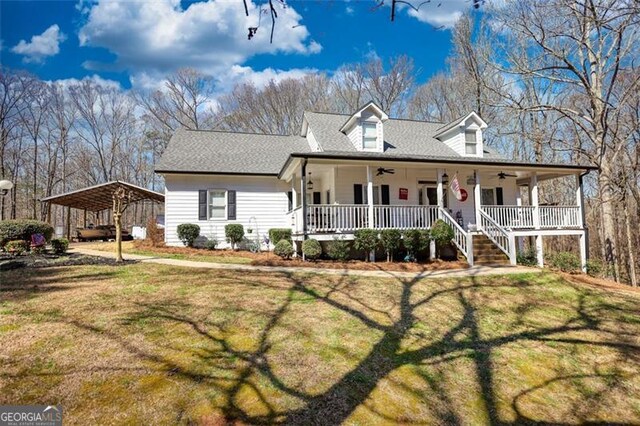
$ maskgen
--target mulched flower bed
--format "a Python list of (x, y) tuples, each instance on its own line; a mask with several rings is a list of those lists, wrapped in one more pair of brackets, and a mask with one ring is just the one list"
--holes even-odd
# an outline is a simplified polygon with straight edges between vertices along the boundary
[(124, 262), (117, 263), (115, 259), (98, 256), (93, 256), (74, 253), (72, 254), (55, 255), (53, 254), (31, 254), (15, 256), (8, 256), (4, 255), (0, 257), (0, 271), (21, 268), (38, 268), (67, 266), (90, 265), (111, 265), (111, 266), (137, 263), (137, 261), (127, 260)]
[(189, 256), (196, 256), (209, 255), (219, 257), (239, 257), (251, 259), (250, 265), (262, 266), (304, 267), (315, 268), (341, 269), (406, 272), (421, 272), (434, 270), (464, 269), (470, 267), (465, 260), (447, 261), (437, 260), (430, 262), (405, 262), (399, 261), (393, 262), (379, 261), (374, 263), (360, 260), (351, 260), (343, 262), (322, 259), (315, 261), (302, 261), (301, 257), (288, 260), (282, 259), (271, 252), (266, 251), (255, 253), (241, 250), (235, 251), (228, 249), (208, 250), (200, 248), (153, 246), (143, 241), (134, 241), (133, 244), (136, 249), (168, 254), (179, 254)]

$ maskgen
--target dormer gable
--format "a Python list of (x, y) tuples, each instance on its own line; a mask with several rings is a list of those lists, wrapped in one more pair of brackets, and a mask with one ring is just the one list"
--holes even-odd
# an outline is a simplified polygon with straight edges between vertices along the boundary
[(483, 132), (488, 126), (477, 113), (472, 112), (467, 115), (458, 119), (452, 121), (439, 129), (434, 137), (441, 141), (455, 151), (458, 155), (469, 157), (483, 157)]
[(349, 139), (357, 151), (384, 152), (384, 131), (383, 124), (389, 117), (384, 111), (373, 102), (369, 102), (364, 106), (351, 115), (340, 129), (340, 132), (344, 133)]
[(322, 147), (319, 143), (313, 132), (305, 115), (303, 115), (302, 125), (301, 132), (301, 136), (306, 138), (308, 144), (312, 152), (319, 152), (324, 151)]

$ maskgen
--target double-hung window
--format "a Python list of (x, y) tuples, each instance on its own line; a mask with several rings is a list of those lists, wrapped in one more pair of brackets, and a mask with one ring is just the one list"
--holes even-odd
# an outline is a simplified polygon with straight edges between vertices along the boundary
[(227, 190), (209, 190), (209, 219), (226, 219), (227, 197)]
[(362, 126), (363, 136), (363, 150), (375, 150), (377, 147), (377, 127), (376, 123), (369, 123), (365, 122)]
[(476, 131), (474, 130), (469, 130), (465, 132), (465, 153), (468, 155), (476, 155), (477, 153), (477, 138)]

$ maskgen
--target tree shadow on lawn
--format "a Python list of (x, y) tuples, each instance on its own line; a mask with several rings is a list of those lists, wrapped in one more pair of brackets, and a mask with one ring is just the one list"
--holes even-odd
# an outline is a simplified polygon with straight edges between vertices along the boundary
[[(278, 275), (287, 282), (285, 299), (270, 313), (252, 349), (238, 349), (229, 339), (228, 324), (223, 321), (211, 323), (189, 315), (189, 307), (174, 301), (137, 304), (139, 311), (125, 318), (123, 324), (130, 325), (144, 318), (183, 325), (211, 344), (211, 348), (192, 352), (204, 362), (214, 365), (221, 374), (215, 374), (174, 362), (168, 357), (141, 349), (116, 332), (74, 320), (67, 322), (80, 328), (105, 335), (141, 359), (158, 364), (162, 370), (198, 383), (206, 382), (224, 393), (226, 402), (220, 409), (228, 421), (238, 421), (254, 424), (341, 424), (362, 405), (382, 419), (394, 422), (412, 423), (411, 416), (389, 416), (370, 403), (371, 395), (383, 379), (391, 380), (392, 373), (401, 367), (439, 366), (461, 359), (472, 360), (474, 378), (469, 379), (476, 384), (479, 391), (481, 419), (488, 424), (559, 423), (556, 419), (531, 418), (522, 408), (523, 400), (536, 391), (560, 383), (592, 378), (604, 381), (607, 393), (623, 385), (628, 373), (609, 368), (592, 374), (568, 375), (558, 371), (557, 377), (518, 393), (510, 403), (515, 419), (501, 419), (502, 398), (497, 389), (495, 375), (504, 366), (496, 364), (495, 352), (509, 345), (538, 343), (578, 347), (607, 348), (613, 350), (621, 362), (640, 361), (640, 347), (631, 336), (605, 328), (596, 311), (589, 307), (585, 295), (579, 295), (577, 305), (566, 304), (572, 314), (562, 323), (556, 325), (519, 327), (498, 336), (488, 336), (481, 326), (481, 292), (489, 288), (521, 291), (523, 295), (519, 316), (535, 313), (535, 308), (524, 306), (536, 303), (535, 298), (527, 299), (526, 294), (540, 285), (513, 277), (506, 281), (492, 284), (489, 279), (470, 278), (456, 280), (455, 285), (437, 286), (428, 294), (415, 291), (421, 280), (395, 277), (400, 292), (388, 302), (395, 308), (394, 312), (377, 308), (362, 297), (353, 294), (348, 277), (326, 279), (323, 285), (306, 283), (305, 276), (283, 273)], [(355, 366), (320, 393), (311, 394), (278, 374), (271, 358), (272, 334), (290, 311), (292, 304), (301, 296), (339, 311), (381, 336)], [(461, 389), (454, 389), (420, 372), (419, 377), (441, 403), (433, 407), (426, 407), (439, 423), (464, 424), (471, 421), (460, 416), (455, 395)], [(439, 305), (443, 297), (451, 297), (460, 309), (450, 313), (455, 323), (436, 339), (425, 339), (417, 328), (418, 323), (439, 323), (442, 317), (422, 318), (420, 311)], [(301, 409), (283, 409), (275, 405), (266, 392), (250, 378), (257, 376), (266, 380), (272, 388), (300, 402)], [(267, 413), (257, 415), (238, 403), (240, 392), (249, 388), (266, 409)], [(597, 399), (598, 393), (577, 401), (580, 418), (588, 420), (594, 411), (584, 404)], [(602, 340), (580, 337), (589, 332), (604, 332), (609, 339)], [(421, 391), (406, 383), (395, 384), (421, 398)], [(241, 360), (242, 367), (228, 360)]]

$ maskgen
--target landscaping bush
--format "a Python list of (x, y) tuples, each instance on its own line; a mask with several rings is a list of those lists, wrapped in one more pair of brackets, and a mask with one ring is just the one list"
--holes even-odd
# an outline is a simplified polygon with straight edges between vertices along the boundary
[(271, 244), (275, 245), (280, 241), (284, 239), (291, 242), (292, 230), (289, 228), (271, 228), (268, 232), (269, 237)]
[(556, 253), (551, 253), (548, 257), (547, 262), (550, 267), (561, 271), (570, 273), (579, 272), (581, 268), (581, 264), (580, 260), (576, 254), (569, 252), (558, 252)]
[(274, 253), (278, 256), (284, 259), (289, 259), (294, 254), (294, 250), (291, 242), (287, 240), (280, 240), (275, 246)]
[(21, 240), (29, 242), (31, 241), (31, 236), (35, 234), (42, 234), (45, 238), (46, 241), (50, 241), (54, 231), (52, 226), (44, 222), (33, 220), (6, 220), (0, 222), (0, 247), (4, 246), (7, 242), (14, 240)]
[(407, 260), (416, 261), (419, 253), (427, 248), (429, 244), (429, 232), (425, 230), (412, 229), (404, 232), (403, 235), (403, 243), (407, 251)]
[(438, 219), (432, 226), (429, 232), (429, 238), (435, 241), (436, 249), (436, 253), (439, 258), (442, 257), (441, 251), (443, 247), (451, 244), (451, 240), (455, 237), (454, 232), (452, 227), (442, 220)]
[(218, 242), (216, 239), (212, 238), (209, 239), (208, 238), (204, 245), (204, 248), (208, 250), (215, 250), (218, 244)]
[(517, 264), (525, 266), (537, 266), (537, 253), (535, 248), (532, 247), (528, 249), (517, 253), (516, 260), (517, 260)]
[(27, 252), (29, 248), (29, 243), (23, 240), (11, 240), (6, 243), (4, 247), (7, 252), (14, 254), (21, 254)]
[(243, 241), (244, 235), (244, 229), (242, 224), (229, 224), (225, 226), (225, 233), (226, 241), (231, 244), (232, 249), (235, 250), (237, 245)]
[(328, 242), (327, 247), (327, 254), (329, 258), (333, 260), (344, 261), (348, 260), (350, 255), (350, 242), (342, 239), (334, 238), (333, 241)]
[(177, 228), (177, 232), (178, 238), (182, 241), (185, 246), (189, 247), (193, 247), (196, 240), (200, 234), (200, 227), (195, 224), (186, 223), (188, 224), (180, 224)]
[(586, 267), (587, 273), (589, 276), (596, 277), (600, 277), (605, 270), (605, 266), (600, 260), (596, 259), (591, 259), (593, 260), (588, 260), (586, 263)]
[(373, 251), (379, 246), (380, 242), (378, 238), (378, 231), (371, 229), (360, 229), (355, 231), (354, 236), (354, 246), (357, 250), (361, 250), (365, 252), (365, 258), (368, 262), (368, 254)]
[(146, 227), (146, 239), (153, 247), (157, 247), (164, 239), (164, 233), (157, 225), (156, 219), (154, 217), (150, 217), (147, 222)]
[(65, 238), (53, 238), (50, 243), (52, 248), (52, 249), (55, 254), (65, 254), (68, 249), (69, 245), (69, 241)]
[(305, 257), (305, 259), (314, 260), (320, 257), (322, 253), (322, 249), (320, 243), (315, 239), (309, 239), (302, 242), (302, 251)]
[(381, 231), (380, 236), (380, 240), (381, 244), (387, 255), (387, 262), (393, 261), (393, 256), (394, 252), (398, 250), (401, 245), (402, 235), (400, 231), (396, 229), (386, 229)]

